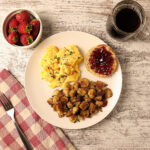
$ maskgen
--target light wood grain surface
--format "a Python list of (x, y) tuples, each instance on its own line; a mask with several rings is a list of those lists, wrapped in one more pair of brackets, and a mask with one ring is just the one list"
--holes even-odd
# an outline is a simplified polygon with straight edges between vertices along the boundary
[[(107, 17), (114, 6), (120, 0), (0, 0), (0, 20), (10, 11), (16, 8), (26, 8), (35, 10), (39, 15), (43, 22), (44, 28), (42, 41), (51, 35), (63, 31), (74, 30), (87, 32), (97, 36), (113, 47), (118, 57), (121, 64), (123, 75), (123, 90), (119, 101), (116, 107), (110, 115), (103, 121), (89, 128), (80, 130), (64, 130), (64, 132), (70, 139), (77, 149), (82, 150), (150, 150), (150, 46), (149, 42), (131, 40), (126, 42), (119, 42), (112, 39), (107, 33), (105, 27)], [(22, 50), (8, 47), (2, 39), (2, 31), (0, 31), (0, 69), (7, 68), (17, 77), (20, 82), (24, 85), (25, 68), (29, 59), (35, 49)], [(144, 8), (150, 17), (150, 0), (137, 0)], [(2, 26), (2, 21), (0, 21), (0, 27)]]

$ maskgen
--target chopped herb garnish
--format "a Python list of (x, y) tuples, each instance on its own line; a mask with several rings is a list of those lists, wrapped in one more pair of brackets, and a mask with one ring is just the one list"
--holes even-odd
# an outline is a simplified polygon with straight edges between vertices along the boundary
[(60, 60), (60, 57), (57, 57), (57, 60)]
[(68, 51), (69, 51), (65, 46), (64, 48)]
[(66, 54), (63, 55), (66, 56)]
[(103, 112), (103, 110), (101, 109), (98, 111)]
[(79, 118), (77, 117), (75, 121), (75, 123), (78, 122), (80, 122)]
[(60, 81), (60, 77), (59, 76), (58, 81)]
[(54, 78), (54, 75), (51, 75), (52, 78)]
[(70, 55), (74, 54), (72, 53), (74, 52), (70, 51)]
[(54, 59), (57, 59), (57, 56), (55, 56)]
[(77, 58), (80, 59), (80, 57)]

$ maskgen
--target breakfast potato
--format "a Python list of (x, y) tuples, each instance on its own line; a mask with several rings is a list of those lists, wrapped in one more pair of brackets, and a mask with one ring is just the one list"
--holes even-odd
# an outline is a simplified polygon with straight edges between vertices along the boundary
[(69, 118), (71, 122), (77, 122), (86, 118), (92, 117), (92, 116), (100, 111), (102, 111), (102, 108), (106, 106), (108, 102), (107, 99), (111, 97), (113, 94), (111, 90), (112, 89), (107, 88), (107, 85), (104, 83), (100, 81), (94, 82), (89, 80), (85, 78), (83, 78), (78, 82), (73, 83), (75, 84), (66, 84), (66, 85), (63, 90), (55, 90), (53, 94), (52, 98), (50, 98), (46, 101), (50, 104), (54, 111), (57, 111), (59, 117), (61, 117), (65, 116)]
[(79, 101), (78, 100), (75, 104), (75, 106), (80, 107), (78, 106), (82, 103)]
[(103, 101), (96, 101), (96, 105), (100, 107), (104, 106), (103, 105)]
[(70, 91), (68, 87), (65, 87), (63, 90), (64, 95), (68, 97), (69, 95), (69, 91)]
[(100, 88), (104, 87), (108, 85), (106, 84), (105, 83), (101, 81), (97, 81), (96, 84), (96, 89), (102, 89)]
[(92, 100), (94, 98), (96, 93), (95, 89), (91, 89), (88, 91), (88, 95)]
[(73, 89), (77, 91), (79, 87), (79, 83), (77, 82), (76, 81), (73, 85)]
[(93, 99), (96, 101), (101, 101), (102, 100), (102, 96), (98, 96)]
[(68, 111), (66, 114), (67, 117), (69, 117), (73, 115), (71, 111)]
[(69, 119), (70, 121), (75, 123), (78, 119), (76, 115), (73, 115), (69, 117)]
[(91, 89), (95, 89), (96, 87), (96, 82), (92, 81), (91, 81), (89, 85), (90, 90)]
[(95, 110), (95, 106), (94, 103), (91, 102), (89, 107), (89, 111), (91, 115)]
[(105, 90), (106, 94), (105, 92), (105, 97), (106, 99), (112, 97), (112, 95), (113, 95), (111, 90), (108, 88)]
[(53, 98), (49, 98), (47, 101), (49, 104), (53, 104)]
[(54, 92), (53, 90), (53, 95), (58, 95), (60, 91), (59, 90), (55, 90)]
[(58, 95), (54, 95), (53, 98), (53, 104), (56, 104), (54, 105), (58, 104), (59, 100), (59, 96)]
[(73, 108), (73, 104), (69, 101), (67, 104), (68, 109), (69, 108)]
[(79, 107), (83, 110), (85, 110), (89, 107), (89, 103), (87, 101), (83, 101), (80, 105)]
[(60, 101), (64, 103), (67, 103), (68, 102), (68, 98), (65, 96), (61, 97), (60, 96)]
[(77, 91), (77, 92), (80, 96), (84, 96), (86, 94), (86, 90), (82, 88), (79, 88)]
[(61, 111), (57, 111), (59, 117), (62, 118), (64, 115), (65, 114)]
[(69, 95), (70, 97), (74, 97), (76, 93), (76, 90), (73, 89), (69, 91)]
[(88, 118), (89, 116), (89, 110), (82, 110), (80, 114), (82, 117)]
[(56, 111), (62, 111), (62, 104), (59, 102), (56, 106)]
[(73, 107), (72, 112), (74, 115), (79, 111), (79, 107), (75, 106), (77, 107)]
[(89, 86), (89, 82), (88, 79), (84, 78), (83, 77), (80, 81), (80, 85), (82, 88), (87, 87)]
[(84, 120), (84, 117), (80, 115), (78, 115), (79, 122), (80, 120)]
[(84, 97), (84, 100), (88, 102), (90, 102), (92, 100), (88, 95), (87, 93)]

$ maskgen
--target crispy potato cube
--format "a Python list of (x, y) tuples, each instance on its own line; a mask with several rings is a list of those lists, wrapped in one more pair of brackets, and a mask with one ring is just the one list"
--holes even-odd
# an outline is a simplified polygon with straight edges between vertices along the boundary
[(79, 101), (78, 100), (75, 104), (76, 107), (80, 107), (78, 106), (82, 103)]
[(62, 104), (59, 102), (56, 106), (56, 110), (58, 111), (62, 111)]
[(54, 111), (56, 111), (56, 105), (54, 105), (52, 106)]
[(103, 96), (105, 93), (102, 89), (97, 89), (97, 96)]
[(89, 110), (82, 110), (80, 114), (82, 117), (87, 117), (85, 118), (89, 117)]
[(62, 111), (57, 111), (59, 117), (62, 118), (64, 115)]
[(90, 89), (88, 92), (88, 96), (92, 99), (95, 97), (96, 91), (94, 89)]
[(77, 91), (79, 87), (79, 83), (77, 82), (76, 81), (73, 85), (73, 89)]
[(95, 107), (94, 103), (90, 103), (89, 110), (90, 114), (91, 114), (95, 111)]
[(93, 115), (99, 112), (99, 109), (97, 107), (93, 113)]
[(71, 96), (70, 101), (73, 103), (77, 102), (77, 97), (72, 97)]
[(69, 120), (74, 123), (76, 122), (77, 118), (77, 116), (73, 115), (69, 117)]
[(80, 120), (84, 120), (84, 117), (80, 115), (78, 115), (78, 119)]
[(68, 98), (65, 96), (64, 96), (60, 98), (61, 102), (66, 103), (68, 102)]
[(58, 96), (60, 97), (64, 96), (63, 90), (61, 90), (60, 92), (59, 90)]
[(96, 96), (94, 100), (99, 101), (103, 100), (102, 99), (102, 96), (97, 96), (97, 98)]
[(53, 98), (50, 98), (46, 101), (51, 105), (53, 104)]
[(71, 91), (70, 89), (69, 95), (70, 97), (74, 97), (76, 94), (76, 90), (72, 89)]
[(65, 87), (63, 90), (64, 95), (68, 97), (69, 95), (69, 90), (70, 92), (69, 88)]
[(59, 96), (58, 95), (54, 95), (56, 96), (53, 96), (53, 104), (58, 104), (59, 100)]
[(72, 113), (75, 115), (79, 110), (79, 107), (73, 107)]
[(113, 93), (112, 92), (108, 87), (105, 91), (106, 93), (105, 92), (105, 97), (106, 99), (112, 97)]
[(52, 94), (54, 95), (58, 95), (60, 91), (57, 89), (58, 90), (54, 90)]
[(85, 110), (89, 107), (89, 103), (87, 101), (83, 101), (80, 105), (79, 107), (83, 110)]
[(72, 114), (73, 113), (69, 110), (66, 114), (67, 117), (70, 117)]
[(102, 107), (108, 106), (107, 105), (108, 101), (106, 100), (104, 100), (103, 103)]
[(88, 102), (92, 101), (91, 100), (91, 99), (88, 95), (87, 93), (84, 97), (84, 100)]
[(87, 87), (89, 86), (89, 82), (88, 79), (84, 78), (83, 77), (80, 81), (80, 85), (82, 88)]
[(104, 87), (108, 85), (106, 84), (105, 83), (101, 81), (97, 81), (96, 84), (96, 89), (102, 89), (100, 88)]
[(77, 92), (80, 96), (84, 96), (86, 93), (86, 92), (83, 88), (79, 88), (77, 91)]
[(96, 82), (92, 81), (91, 80), (89, 87), (91, 90), (92, 88), (95, 89), (96, 87)]
[(96, 105), (100, 107), (104, 106), (103, 105), (103, 101), (96, 101)]
[(70, 102), (68, 102), (67, 105), (68, 108), (73, 108), (73, 104)]

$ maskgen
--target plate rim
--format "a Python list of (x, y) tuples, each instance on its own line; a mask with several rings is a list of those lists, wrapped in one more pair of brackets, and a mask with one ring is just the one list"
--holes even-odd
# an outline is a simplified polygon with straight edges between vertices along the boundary
[(89, 35), (100, 40), (104, 43), (108, 45), (110, 44), (108, 44), (101, 39), (96, 36), (92, 34), (86, 33), (88, 32), (76, 31), (62, 31), (64, 32), (59, 32), (55, 34), (51, 35), (38, 44), (36, 48), (34, 48), (34, 51), (30, 57), (27, 63), (25, 70), (25, 90), (26, 96), (32, 108), (40, 117), (42, 119), (52, 125), (56, 127), (58, 127), (64, 129), (81, 129), (88, 128), (95, 125), (100, 122), (102, 122), (115, 108), (120, 98), (122, 91), (123, 78), (121, 66), (118, 58), (118, 66), (120, 69), (120, 73), (121, 77), (120, 86), (121, 87), (119, 91), (121, 92), (119, 93), (117, 101), (116, 100), (115, 104), (109, 113), (105, 114), (103, 118), (100, 120), (95, 121), (93, 124), (91, 124), (81, 127), (62, 127), (58, 125), (55, 124), (55, 125), (46, 120), (45, 118), (41, 117), (41, 116), (36, 110), (36, 109), (32, 103), (29, 99), (29, 97), (26, 86), (27, 82), (26, 79), (27, 81), (26, 77), (27, 79), (27, 72), (29, 64), (32, 59), (32, 58), (38, 50), (36, 50), (37, 48), (38, 47), (44, 43), (44, 42), (50, 38), (52, 38), (54, 36), (65, 33), (70, 32), (75, 33), (73, 32), (78, 33), (80, 33)]

